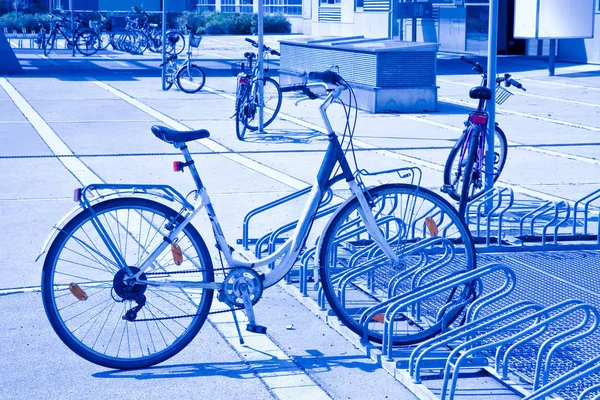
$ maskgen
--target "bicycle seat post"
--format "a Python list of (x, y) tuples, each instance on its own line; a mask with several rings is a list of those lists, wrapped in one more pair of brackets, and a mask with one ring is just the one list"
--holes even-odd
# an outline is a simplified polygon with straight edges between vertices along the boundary
[(184, 157), (186, 166), (188, 167), (196, 185), (198, 190), (204, 189), (204, 187), (200, 177), (195, 166), (194, 161), (191, 156), (187, 146), (185, 143), (174, 143), (174, 146), (179, 149), (182, 153)]

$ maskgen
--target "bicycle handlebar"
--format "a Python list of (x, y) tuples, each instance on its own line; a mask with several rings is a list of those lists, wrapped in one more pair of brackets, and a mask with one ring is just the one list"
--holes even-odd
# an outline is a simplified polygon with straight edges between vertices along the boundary
[(319, 98), (319, 96), (313, 92), (308, 88), (306, 83), (301, 83), (303, 84), (298, 84), (286, 86), (281, 87), (281, 92), (289, 92), (300, 91), (308, 97), (313, 100)]
[[(269, 47), (265, 45), (263, 45), (263, 50), (270, 53), (271, 55), (280, 56), (281, 56), (280, 52)], [(254, 48), (255, 47), (258, 48), (258, 43), (255, 41), (249, 38), (245, 38), (245, 41), (252, 44)]]
[(461, 56), (461, 60), (473, 66), (473, 70), (474, 70), (480, 73), (487, 74), (487, 70), (478, 62), (475, 62), (468, 59), (463, 56)]
[(340, 75), (335, 72), (330, 70), (328, 70), (321, 72), (310, 72), (307, 77), (311, 80), (319, 80), (327, 84), (334, 84), (339, 85), (343, 83), (343, 79)]

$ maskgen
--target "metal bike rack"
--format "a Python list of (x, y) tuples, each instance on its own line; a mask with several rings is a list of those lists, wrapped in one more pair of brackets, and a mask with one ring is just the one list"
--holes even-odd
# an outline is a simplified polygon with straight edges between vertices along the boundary
[[(307, 187), (307, 188), (300, 190), (276, 200), (256, 208), (247, 213), (244, 219), (242, 227), (242, 238), (237, 240), (237, 243), (242, 245), (245, 250), (249, 250), (249, 244), (256, 244), (259, 239), (257, 238), (250, 238), (249, 230), (250, 228), (250, 220), (258, 215), (297, 198), (309, 193), (312, 187)], [(331, 190), (328, 190), (325, 195), (320, 205), (322, 207), (332, 202), (333, 194)]]
[(482, 246), (478, 248), (478, 252), (496, 252), (527, 251), (564, 249), (567, 243), (570, 249), (600, 249), (600, 207), (592, 205), (596, 201), (600, 206), (600, 188), (573, 203), (565, 201), (538, 201), (534, 200), (516, 201), (511, 188), (495, 187), (467, 205), (466, 220), (477, 244)]

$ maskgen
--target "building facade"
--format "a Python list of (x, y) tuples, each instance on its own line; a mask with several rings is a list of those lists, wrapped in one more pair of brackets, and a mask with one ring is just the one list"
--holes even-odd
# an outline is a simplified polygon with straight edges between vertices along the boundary
[[(264, 0), (265, 13), (285, 15), (290, 21), (294, 32), (315, 36), (363, 36), (367, 38), (379, 38), (392, 37), (404, 40), (415, 40), (421, 42), (439, 42), (441, 51), (485, 55), (487, 51), (489, 13), (489, 0)], [(549, 55), (548, 41), (514, 39), (513, 34), (513, 24), (516, 0), (499, 0), (498, 31), (498, 53), (503, 54), (515, 54), (535, 56)], [(571, 39), (558, 41), (557, 52), (558, 60), (589, 63), (600, 63), (600, 0), (595, 0), (595, 33), (593, 39)], [(196, 9), (223, 12), (257, 12), (257, 0), (165, 0), (167, 11), (192, 10)], [(132, 6), (142, 6), (147, 11), (162, 11), (163, 0), (72, 0), (76, 10), (103, 10), (130, 11)], [(427, 5), (431, 11), (425, 17), (413, 19), (403, 12), (413, 1), (420, 6)], [(47, 0), (56, 3), (62, 3), (64, 9), (68, 9), (69, 0)]]

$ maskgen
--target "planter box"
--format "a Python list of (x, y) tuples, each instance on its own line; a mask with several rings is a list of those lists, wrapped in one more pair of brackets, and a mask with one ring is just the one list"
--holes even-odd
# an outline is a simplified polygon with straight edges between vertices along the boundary
[(373, 113), (382, 112), (420, 112), (437, 110), (436, 64), (438, 44), (403, 42), (386, 39), (366, 39), (361, 38), (334, 38), (314, 40), (307, 38), (295, 41), (281, 41), (280, 82), (284, 84), (299, 82), (304, 72), (323, 71), (333, 65), (339, 66), (339, 74), (350, 83), (356, 94), (359, 108)]

